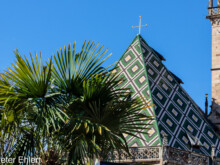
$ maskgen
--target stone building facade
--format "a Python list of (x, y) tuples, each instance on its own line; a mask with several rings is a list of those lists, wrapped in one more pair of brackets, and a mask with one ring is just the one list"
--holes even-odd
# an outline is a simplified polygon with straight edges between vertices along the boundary
[(216, 127), (216, 131), (220, 132), (220, 0), (218, 0), (217, 5), (218, 6), (214, 6), (213, 1), (214, 0), (210, 0), (209, 3), (209, 15), (206, 17), (211, 21), (212, 29), (212, 69), (211, 67), (212, 75), (212, 110), (209, 116), (209, 118), (213, 123)]

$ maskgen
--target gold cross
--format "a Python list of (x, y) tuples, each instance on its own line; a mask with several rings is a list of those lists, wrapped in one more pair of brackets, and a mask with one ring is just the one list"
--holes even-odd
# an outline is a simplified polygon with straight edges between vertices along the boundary
[(146, 26), (147, 28), (148, 24), (144, 25), (141, 25), (141, 20), (142, 16), (139, 16), (140, 20), (139, 22), (139, 26), (132, 26), (132, 28), (140, 27), (139, 28), (139, 35), (141, 32), (141, 27)]

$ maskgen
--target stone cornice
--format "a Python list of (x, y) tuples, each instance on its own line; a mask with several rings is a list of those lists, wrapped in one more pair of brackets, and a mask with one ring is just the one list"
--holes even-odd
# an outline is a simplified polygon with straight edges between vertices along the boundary
[(220, 68), (212, 68), (211, 71), (215, 71), (220, 70)]

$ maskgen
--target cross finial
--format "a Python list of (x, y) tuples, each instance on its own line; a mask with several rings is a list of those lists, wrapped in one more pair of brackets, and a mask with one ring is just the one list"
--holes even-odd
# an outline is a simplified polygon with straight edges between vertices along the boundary
[(139, 22), (139, 26), (132, 26), (132, 28), (140, 27), (139, 28), (139, 35), (141, 32), (141, 27), (146, 26), (147, 28), (148, 24), (144, 25), (141, 25), (141, 20), (142, 16), (139, 16), (140, 20)]

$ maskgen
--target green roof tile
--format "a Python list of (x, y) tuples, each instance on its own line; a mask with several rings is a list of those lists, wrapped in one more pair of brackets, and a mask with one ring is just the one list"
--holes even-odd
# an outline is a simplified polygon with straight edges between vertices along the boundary
[(204, 113), (202, 111), (185, 91), (180, 84), (182, 80), (168, 70), (162, 62), (165, 58), (160, 54), (148, 45), (146, 41), (139, 35), (137, 35), (127, 49), (120, 59), (117, 65), (122, 72), (122, 76), (126, 77), (126, 81), (121, 84), (120, 88), (130, 88), (133, 92), (132, 97), (144, 97), (151, 102), (149, 103), (155, 105), (155, 106), (144, 110), (143, 112), (152, 116), (156, 116), (152, 122), (152, 128), (147, 131), (149, 135), (143, 134), (138, 134), (142, 139), (134, 138), (136, 137), (127, 136), (126, 138), (130, 146), (152, 146), (161, 145), (161, 138), (163, 131), (168, 135), (169, 145), (170, 146), (186, 150), (191, 150), (190, 145), (190, 140), (187, 133), (198, 139), (203, 145), (199, 152), (207, 155), (211, 155), (211, 147), (214, 143), (216, 147), (216, 155), (220, 155), (220, 141), (219, 137), (215, 132), (212, 127), (204, 117)]

